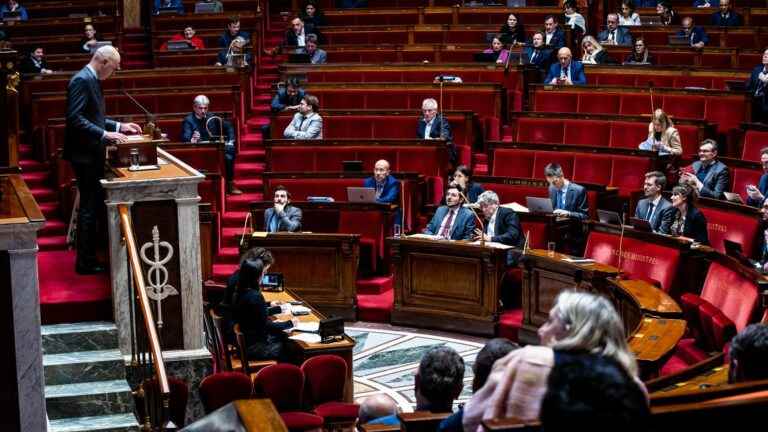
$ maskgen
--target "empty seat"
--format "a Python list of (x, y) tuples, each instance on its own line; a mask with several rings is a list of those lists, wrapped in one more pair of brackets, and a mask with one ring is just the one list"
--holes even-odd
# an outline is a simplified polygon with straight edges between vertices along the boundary
[(523, 142), (558, 144), (563, 143), (564, 135), (563, 121), (559, 120), (542, 119), (534, 118), (522, 118), (517, 120), (517, 127), (516, 142)]
[(611, 179), (612, 157), (608, 155), (588, 154), (577, 154), (574, 156), (573, 175), (573, 181), (578, 183), (582, 182), (603, 185), (608, 185)]
[(603, 121), (583, 120), (567, 119), (563, 121), (564, 125), (564, 143), (571, 144), (597, 146), (609, 146), (611, 128), (610, 123)]

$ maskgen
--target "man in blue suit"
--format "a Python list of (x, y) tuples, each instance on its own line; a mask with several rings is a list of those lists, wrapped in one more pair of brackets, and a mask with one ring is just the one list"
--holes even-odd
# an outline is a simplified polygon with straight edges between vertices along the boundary
[(559, 26), (555, 16), (551, 15), (546, 17), (544, 22), (545, 26), (545, 37), (544, 41), (547, 46), (554, 50), (560, 49), (565, 46), (565, 32)]
[(533, 34), (531, 41), (531, 45), (525, 46), (523, 50), (523, 58), (525, 63), (534, 65), (542, 70), (548, 70), (551, 62), (552, 50), (546, 47), (544, 41), (544, 33), (539, 31), (538, 31)]
[(681, 176), (681, 181), (696, 188), (700, 197), (705, 197), (717, 199), (723, 199), (723, 192), (727, 190), (729, 183), (729, 172), (727, 166), (721, 162), (717, 160), (718, 150), (717, 142), (711, 139), (705, 139), (700, 145), (698, 153), (700, 159), (692, 164), (692, 172), (683, 172)]
[(703, 28), (699, 26), (694, 26), (692, 17), (687, 16), (682, 19), (682, 29), (678, 31), (677, 36), (684, 36), (688, 38), (691, 47), (701, 49), (709, 42), (708, 36)]
[(570, 48), (564, 47), (558, 51), (558, 62), (551, 65), (547, 76), (544, 81), (545, 84), (562, 85), (583, 85), (587, 82), (582, 63), (572, 59)]
[(620, 27), (618, 14), (612, 13), (607, 15), (607, 28), (598, 34), (598, 40), (601, 44), (624, 46), (631, 46), (633, 42), (632, 36), (626, 27)]
[(264, 223), (265, 231), (272, 233), (281, 231), (290, 232), (300, 231), (302, 218), (302, 210), (290, 204), (290, 194), (284, 186), (279, 185), (274, 189), (273, 207), (265, 210), (264, 217)]
[(749, 79), (746, 84), (747, 86), (747, 92), (752, 96), (752, 121), (761, 122), (765, 123), (768, 119), (768, 98), (766, 95), (766, 87), (768, 84), (768, 48), (763, 52), (762, 59), (762, 64), (755, 67), (752, 71)]
[(374, 168), (374, 176), (366, 178), (363, 187), (375, 188), (376, 192), (376, 199), (377, 203), (394, 204), (399, 204), (400, 182), (390, 175), (390, 165), (387, 161), (382, 159), (376, 162)]
[(585, 188), (566, 179), (561, 166), (555, 163), (550, 163), (545, 168), (545, 176), (550, 185), (549, 188), (549, 195), (555, 215), (564, 216), (582, 220), (587, 219), (588, 215), (588, 211), (587, 196)]
[(666, 185), (666, 178), (665, 174), (659, 171), (653, 171), (645, 174), (645, 178), (643, 190), (644, 192), (644, 198), (639, 201), (636, 207), (635, 218), (648, 221), (653, 231), (658, 231), (661, 225), (664, 213), (672, 204), (661, 195)]
[(70, 79), (67, 90), (67, 104), (65, 136), (63, 158), (69, 161), (75, 174), (80, 198), (80, 206), (77, 221), (77, 250), (76, 271), (81, 274), (89, 274), (102, 272), (106, 269), (96, 261), (96, 231), (99, 211), (104, 199), (100, 181), (104, 176), (104, 168), (107, 144), (127, 142), (126, 134), (138, 134), (142, 132), (141, 127), (134, 123), (121, 123), (105, 118), (105, 105), (100, 81), (109, 78), (120, 65), (120, 55), (116, 48), (109, 46), (103, 46), (96, 51), (89, 63)]
[(742, 20), (740, 15), (732, 10), (730, 0), (720, 0), (719, 11), (714, 13), (712, 16), (711, 23), (714, 26), (733, 27), (742, 25)]
[(471, 210), (462, 206), (464, 202), (457, 186), (449, 186), (446, 192), (446, 205), (438, 208), (434, 216), (425, 229), (425, 233), (438, 236), (442, 238), (454, 240), (471, 240), (475, 229), (475, 215)]

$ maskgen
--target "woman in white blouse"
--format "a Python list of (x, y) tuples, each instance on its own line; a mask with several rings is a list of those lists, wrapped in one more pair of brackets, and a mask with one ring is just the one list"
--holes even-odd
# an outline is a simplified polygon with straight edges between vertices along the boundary
[(631, 0), (623, 0), (622, 2), (621, 9), (619, 15), (619, 25), (624, 26), (641, 26), (641, 21), (638, 13), (635, 12), (635, 6)]

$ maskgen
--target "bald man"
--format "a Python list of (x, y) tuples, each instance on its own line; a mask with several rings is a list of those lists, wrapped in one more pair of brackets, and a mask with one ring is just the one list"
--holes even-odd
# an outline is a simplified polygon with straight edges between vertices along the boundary
[(582, 85), (586, 84), (586, 77), (584, 73), (584, 67), (581, 62), (572, 59), (572, 54), (569, 48), (564, 47), (559, 49), (557, 56), (558, 62), (551, 65), (547, 76), (544, 81), (545, 84), (560, 85)]
[(390, 175), (390, 165), (388, 161), (384, 160), (380, 160), (375, 163), (373, 177), (366, 178), (364, 182), (364, 187), (375, 188), (376, 192), (376, 201), (380, 203), (393, 204), (398, 204), (399, 200), (400, 186), (399, 181)]
[(100, 181), (103, 177), (107, 145), (127, 142), (126, 134), (137, 134), (142, 132), (141, 127), (134, 123), (118, 123), (105, 117), (105, 106), (100, 81), (107, 79), (120, 67), (120, 55), (116, 48), (109, 46), (103, 46), (96, 51), (89, 63), (70, 80), (67, 90), (67, 103), (66, 126), (63, 157), (70, 162), (77, 180), (77, 185), (80, 196), (80, 207), (77, 222), (77, 250), (76, 271), (81, 274), (103, 273), (104, 267), (96, 261), (96, 228), (98, 221), (97, 214), (104, 201)]

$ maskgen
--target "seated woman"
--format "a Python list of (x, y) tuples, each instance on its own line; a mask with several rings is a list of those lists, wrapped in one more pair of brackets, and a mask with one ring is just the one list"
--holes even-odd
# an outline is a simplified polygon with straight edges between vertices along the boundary
[(245, 50), (246, 40), (239, 36), (233, 39), (228, 49), (220, 51), (217, 58), (216, 66), (227, 66), (244, 67), (249, 65), (251, 60), (250, 54), (246, 53)]
[(323, 12), (319, 8), (315, 0), (309, 0), (306, 5), (303, 11), (299, 13), (299, 17), (303, 20), (305, 26), (313, 28), (321, 27), (326, 25), (326, 19)]
[(585, 352), (608, 357), (616, 361), (637, 383), (637, 391), (645, 394), (645, 387), (637, 377), (638, 369), (635, 359), (628, 347), (623, 323), (611, 302), (604, 297), (595, 294), (568, 290), (559, 294), (549, 314), (549, 319), (537, 330), (542, 346), (530, 345), (512, 352), (495, 362), (486, 384), (476, 392), (465, 406), (463, 423), (465, 431), (483, 430), (480, 424), (483, 420), (514, 417), (526, 421), (536, 421), (539, 417), (542, 398), (547, 388), (547, 379), (552, 368), (565, 356), (572, 352)]
[(695, 207), (695, 202), (697, 197), (694, 189), (687, 185), (678, 185), (673, 188), (671, 197), (672, 207), (668, 208), (662, 216), (662, 222), (659, 231), (663, 234), (687, 237), (693, 239), (696, 243), (709, 244), (708, 240), (707, 221), (702, 212)]
[(657, 109), (654, 113), (652, 122), (648, 126), (649, 133), (647, 139), (641, 143), (638, 148), (642, 150), (656, 151), (661, 155), (673, 155), (678, 156), (682, 154), (682, 149), (680, 136), (678, 131), (674, 126), (672, 121), (666, 113), (661, 109)]
[(483, 51), (484, 54), (493, 54), (495, 62), (498, 64), (505, 64), (509, 57), (509, 50), (503, 48), (503, 43), (501, 42), (500, 35), (495, 36), (491, 43), (491, 47)]
[(600, 43), (592, 36), (585, 36), (582, 40), (582, 51), (583, 49), (582, 63), (587, 64), (613, 64), (615, 62), (608, 54)]
[(81, 40), (79, 45), (82, 52), (90, 53), (94, 45), (99, 41), (103, 40), (101, 35), (96, 31), (95, 27), (91, 24), (86, 24), (84, 28), (84, 36)]
[(462, 191), (466, 196), (469, 203), (475, 203), (479, 195), (485, 191), (481, 185), (472, 181), (472, 169), (465, 165), (458, 165), (455, 170), (452, 181), (449, 183), (452, 185), (456, 185), (460, 186)]
[(648, 48), (643, 38), (640, 37), (635, 40), (634, 45), (633, 51), (625, 58), (624, 64), (648, 65), (652, 65), (655, 63), (655, 59), (650, 55)]
[(679, 16), (670, 3), (666, 0), (664, 1), (660, 1), (656, 6), (656, 11), (661, 20), (662, 25), (670, 26), (671, 25), (680, 25), (680, 20)]
[(623, 0), (620, 8), (619, 17), (619, 26), (641, 26), (641, 21), (638, 13), (635, 12), (635, 6), (632, 0)]
[(245, 338), (249, 358), (256, 359), (280, 359), (283, 354), (283, 346), (285, 338), (284, 330), (294, 327), (298, 322), (296, 317), (289, 321), (273, 321), (270, 316), (287, 312), (287, 304), (270, 304), (264, 299), (260, 286), (263, 275), (274, 261), (272, 254), (265, 250), (258, 258), (245, 259), (241, 264), (238, 275), (237, 290), (234, 296), (234, 318)]
[(526, 42), (526, 37), (523, 24), (516, 16), (515, 14), (510, 14), (505, 24), (503, 24), (500, 30), (500, 39), (503, 44), (508, 46), (521, 45)]
[(586, 33), (586, 23), (585, 19), (579, 12), (578, 6), (574, 0), (566, 0), (563, 5), (564, 11), (564, 15), (566, 19), (566, 25), (570, 26), (572, 30), (576, 31), (578, 33), (582, 34)]
[[(182, 33), (177, 34), (172, 37), (169, 41), (186, 41), (195, 49), (205, 49), (204, 41), (199, 37), (195, 36), (196, 32), (191, 26), (187, 26)], [(168, 51), (168, 42), (164, 42), (160, 49), (163, 51)]]

